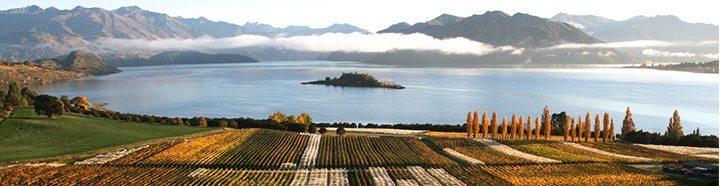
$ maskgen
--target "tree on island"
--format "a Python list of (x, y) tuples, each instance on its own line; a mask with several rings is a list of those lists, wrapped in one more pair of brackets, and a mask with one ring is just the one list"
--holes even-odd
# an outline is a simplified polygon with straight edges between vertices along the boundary
[(50, 120), (55, 115), (62, 115), (64, 110), (64, 106), (62, 102), (57, 98), (53, 96), (47, 95), (39, 95), (41, 96), (36, 96), (34, 102), (34, 109), (37, 114), (47, 116)]
[(677, 110), (676, 109), (672, 116), (669, 120), (669, 122), (665, 136), (669, 137), (675, 140), (679, 140), (683, 135), (683, 129), (681, 121), (681, 119)]

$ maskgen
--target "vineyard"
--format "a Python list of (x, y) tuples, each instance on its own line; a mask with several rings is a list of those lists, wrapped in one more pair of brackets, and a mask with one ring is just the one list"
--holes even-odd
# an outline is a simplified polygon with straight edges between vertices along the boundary
[(374, 137), (352, 136), (341, 137), (333, 136), (328, 136), (321, 139), (320, 146), (316, 163), (316, 167), (333, 168), (353, 168), (364, 167), (387, 166), (400, 166), (419, 165), (423, 166), (456, 164), (453, 161), (435, 152), (427, 146), (415, 138), (403, 137)]
[[(633, 168), (627, 163), (652, 161), (717, 161), (717, 159), (683, 155), (636, 145), (615, 143), (565, 142), (550, 140), (469, 139), (465, 136), (452, 138), (445, 135), (430, 135), (426, 137), (376, 136), (342, 136), (313, 134), (264, 129), (240, 129), (221, 132), (193, 138), (168, 141), (119, 150), (78, 161), (74, 164), (56, 167), (39, 164), (10, 166), (0, 168), (0, 185), (234, 185), (647, 185), (671, 185), (686, 184), (686, 180)], [(461, 161), (458, 156), (477, 161)]]

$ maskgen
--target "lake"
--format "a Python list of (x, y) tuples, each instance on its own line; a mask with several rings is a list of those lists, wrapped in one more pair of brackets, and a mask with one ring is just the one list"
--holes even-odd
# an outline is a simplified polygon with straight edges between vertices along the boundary
[[(717, 135), (719, 119), (718, 104), (719, 75), (643, 69), (601, 68), (577, 69), (471, 69), (449, 68), (406, 68), (372, 65), (352, 62), (303, 61), (234, 64), (178, 65), (122, 68), (122, 73), (43, 86), (37, 91), (54, 95), (86, 96), (93, 102), (106, 102), (110, 104), (106, 108), (121, 112), (170, 116), (242, 117), (265, 118), (272, 112), (281, 111), (290, 114), (310, 113), (316, 122), (407, 123), (463, 124), (468, 111), (488, 111), (497, 110), (500, 116), (516, 114), (539, 116), (545, 105), (549, 105), (552, 113), (566, 111), (573, 117), (587, 112), (598, 113), (609, 112), (614, 119), (619, 134), (626, 106), (631, 106), (637, 128), (656, 132), (665, 130), (675, 108), (679, 110), (686, 134), (699, 127), (702, 133)], [(343, 72), (356, 72), (373, 74), (377, 79), (394, 81), (406, 87), (401, 90), (373, 88), (345, 88), (320, 85), (300, 85), (303, 82), (338, 76)]]

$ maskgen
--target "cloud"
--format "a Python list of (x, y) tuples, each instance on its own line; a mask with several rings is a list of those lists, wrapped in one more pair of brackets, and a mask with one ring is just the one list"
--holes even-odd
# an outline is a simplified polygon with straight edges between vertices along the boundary
[(699, 56), (707, 58), (715, 59), (719, 58), (717, 53), (713, 54), (699, 54), (688, 52), (675, 52), (659, 50), (651, 49), (644, 49), (642, 52), (643, 55), (653, 57), (695, 57)]
[(297, 50), (327, 52), (337, 51), (356, 52), (384, 52), (392, 50), (435, 50), (451, 54), (467, 54), (484, 55), (497, 52), (507, 52), (518, 55), (523, 53), (523, 48), (517, 48), (510, 46), (495, 46), (462, 38), (438, 39), (422, 34), (397, 34), (393, 33), (373, 34), (349, 33), (351, 34), (331, 33), (322, 35), (300, 36), (271, 38), (257, 35), (242, 35), (226, 38), (219, 38), (203, 37), (195, 39), (170, 39), (152, 40), (136, 39), (132, 40), (124, 39), (109, 39), (101, 40), (100, 44), (107, 47), (115, 47), (160, 50), (200, 50), (247, 47), (278, 47)]
[(581, 43), (571, 43), (561, 44), (546, 48), (544, 49), (569, 49), (592, 48), (638, 48), (659, 47), (682, 46), (706, 46), (717, 45), (718, 41), (687, 42), (672, 42), (656, 40), (636, 40), (632, 41), (627, 41), (604, 43), (585, 44)]

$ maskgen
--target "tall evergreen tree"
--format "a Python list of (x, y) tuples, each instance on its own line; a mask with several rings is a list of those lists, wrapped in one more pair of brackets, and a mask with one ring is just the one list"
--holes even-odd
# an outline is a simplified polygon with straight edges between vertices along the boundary
[(673, 139), (678, 140), (684, 135), (683, 133), (683, 129), (681, 119), (677, 110), (676, 109), (672, 116), (669, 120), (669, 124), (666, 132), (665, 135)]
[(628, 106), (626, 110), (626, 114), (622, 124), (621, 133), (621, 138), (625, 138), (623, 137), (628, 133), (633, 132), (636, 130), (634, 122), (632, 117), (632, 113), (630, 107)]

